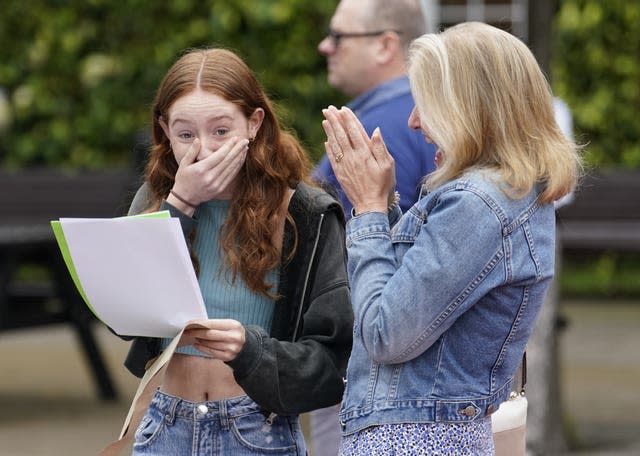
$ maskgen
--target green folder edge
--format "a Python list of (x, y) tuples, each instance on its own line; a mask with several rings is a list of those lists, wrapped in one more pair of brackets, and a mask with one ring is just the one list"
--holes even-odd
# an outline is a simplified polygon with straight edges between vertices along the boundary
[[(64, 261), (67, 267), (71, 277), (76, 287), (87, 306), (96, 317), (101, 321), (102, 321), (90, 303), (83, 289), (75, 268), (61, 224), (59, 220), (54, 220), (50, 222), (56, 240)], [(171, 218), (169, 211), (157, 211), (159, 212), (154, 212), (128, 216), (132, 218)]]

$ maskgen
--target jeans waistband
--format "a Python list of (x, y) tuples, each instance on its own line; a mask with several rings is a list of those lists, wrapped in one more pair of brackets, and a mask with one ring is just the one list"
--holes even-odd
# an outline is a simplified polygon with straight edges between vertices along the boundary
[(261, 407), (246, 395), (215, 401), (192, 402), (165, 393), (159, 390), (154, 393), (150, 406), (158, 409), (171, 421), (176, 417), (185, 418), (193, 420), (201, 421), (217, 419), (218, 420), (223, 420), (257, 412), (262, 412)]

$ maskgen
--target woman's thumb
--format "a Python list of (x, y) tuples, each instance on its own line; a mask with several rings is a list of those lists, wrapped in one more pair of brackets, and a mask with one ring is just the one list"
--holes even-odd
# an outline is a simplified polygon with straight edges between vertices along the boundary
[(374, 157), (377, 161), (387, 158), (388, 154), (387, 149), (385, 144), (379, 127), (376, 127), (373, 133), (371, 138), (372, 146), (372, 150)]

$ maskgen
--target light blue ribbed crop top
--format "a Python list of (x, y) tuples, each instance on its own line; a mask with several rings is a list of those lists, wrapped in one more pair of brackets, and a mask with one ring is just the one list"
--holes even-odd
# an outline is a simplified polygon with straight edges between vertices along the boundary
[[(224, 263), (222, 255), (224, 254), (219, 243), (219, 237), (220, 229), (228, 214), (230, 205), (229, 201), (215, 200), (200, 204), (194, 215), (198, 220), (198, 226), (194, 243), (194, 249), (200, 264), (200, 271), (198, 279), (207, 312), (209, 318), (235, 319), (245, 325), (259, 325), (268, 333), (270, 329), (275, 303), (266, 297), (249, 290), (245, 282), (239, 274), (231, 284), (232, 273)], [(275, 285), (272, 290), (276, 291), (279, 278), (279, 268), (268, 272), (266, 279), (267, 283)], [(176, 352), (201, 356), (208, 356), (189, 345), (177, 348)], [(163, 349), (170, 343), (171, 339), (163, 339)]]

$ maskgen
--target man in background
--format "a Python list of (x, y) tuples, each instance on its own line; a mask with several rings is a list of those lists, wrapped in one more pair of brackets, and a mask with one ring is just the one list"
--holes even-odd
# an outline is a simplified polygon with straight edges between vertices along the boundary
[[(422, 178), (434, 169), (435, 146), (426, 142), (421, 132), (411, 130), (406, 123), (414, 105), (406, 72), (406, 61), (408, 49), (412, 40), (426, 33), (426, 23), (419, 0), (341, 0), (331, 20), (327, 36), (318, 44), (318, 51), (327, 58), (328, 80), (330, 85), (353, 99), (348, 106), (357, 116), (370, 136), (378, 126), (389, 151), (395, 160), (397, 189), (400, 194), (400, 206), (404, 212), (415, 203), (419, 196)], [(314, 171), (314, 177), (321, 183), (335, 190), (345, 209), (345, 214), (349, 217), (352, 206), (340, 188), (325, 155)]]
[[(426, 23), (419, 0), (340, 0), (331, 21), (327, 35), (318, 45), (319, 52), (327, 58), (328, 83), (352, 99), (348, 106), (357, 116), (370, 136), (378, 126), (390, 153), (394, 157), (396, 170), (396, 188), (400, 194), (400, 206), (404, 212), (415, 203), (419, 196), (422, 179), (434, 169), (435, 146), (426, 142), (421, 132), (409, 129), (407, 122), (414, 105), (406, 72), (406, 61), (410, 42), (426, 32)], [(341, 438), (338, 417), (339, 405), (311, 412), (309, 418), (312, 453), (316, 456), (337, 456)], [(345, 214), (349, 219), (352, 206), (337, 182), (326, 155), (314, 170), (314, 178), (329, 190), (334, 192), (343, 204)]]

